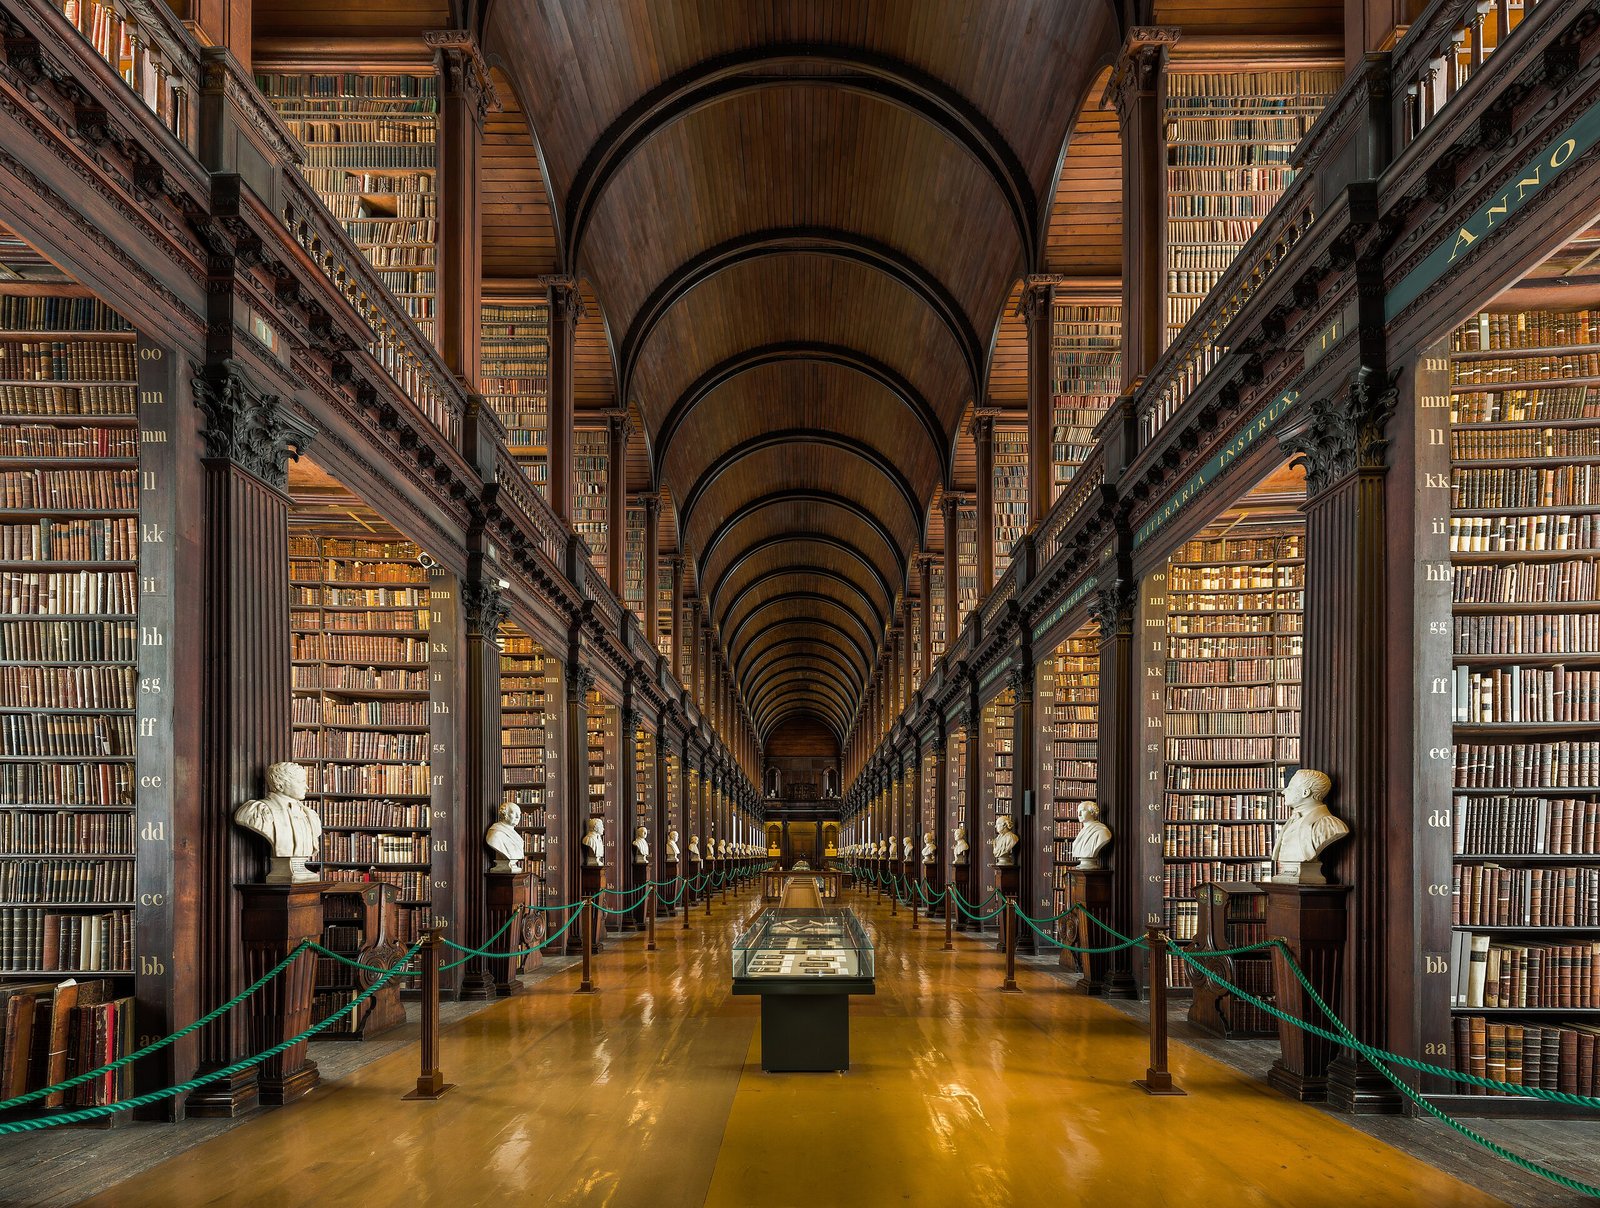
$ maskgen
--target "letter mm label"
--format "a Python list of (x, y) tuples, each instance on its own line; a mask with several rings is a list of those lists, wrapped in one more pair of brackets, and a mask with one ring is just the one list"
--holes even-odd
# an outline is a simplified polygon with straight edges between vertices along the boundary
[(1472, 253), (1538, 193), (1600, 140), (1600, 102), (1586, 110), (1545, 148), (1506, 182), (1499, 192), (1449, 235), (1387, 295), (1385, 299), (1385, 320), (1392, 320), (1463, 258)]

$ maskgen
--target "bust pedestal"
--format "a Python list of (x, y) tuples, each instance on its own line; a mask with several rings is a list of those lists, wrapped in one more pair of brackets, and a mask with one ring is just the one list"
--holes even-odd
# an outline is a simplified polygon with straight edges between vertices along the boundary
[[(1017, 896), (1019, 881), (1019, 868), (1015, 863), (1006, 865), (996, 863), (991, 865), (994, 877), (995, 887), (1004, 899), (1015, 902)], [(1007, 929), (1011, 921), (1010, 911), (1000, 913), (991, 923), (997, 925), (998, 935), (995, 947), (996, 951), (1005, 952), (1007, 945)], [(978, 913), (988, 913), (988, 909)]]
[(626, 900), (632, 903), (632, 908), (624, 920), (632, 930), (643, 931), (646, 925), (646, 910), (650, 894), (643, 891), (651, 879), (651, 866), (648, 859), (641, 860), (634, 852), (631, 867), (629, 890), (633, 896)]
[[(324, 927), (322, 895), (326, 882), (316, 881), (287, 884), (250, 884), (238, 886), (242, 901), (241, 936), (244, 955), (243, 980), (250, 984), (268, 972), (305, 938), (321, 941)], [(310, 1026), (318, 960), (301, 956), (279, 976), (246, 1001), (249, 1052), (258, 1053), (304, 1031)], [(260, 1063), (258, 1078), (259, 1103), (270, 1106), (283, 1106), (307, 1093), (321, 1082), (316, 1064), (307, 1059), (307, 1042), (303, 1041)]]
[[(1269, 938), (1284, 938), (1310, 982), (1336, 1016), (1341, 1009), (1342, 966), (1347, 924), (1349, 884), (1299, 884), (1264, 881), (1256, 883), (1267, 894), (1266, 933)], [(1302, 1101), (1324, 1100), (1328, 1092), (1328, 1070), (1339, 1046), (1280, 1020), (1278, 1024), (1281, 1055), (1269, 1071), (1268, 1082), (1289, 1097)], [(1275, 1006), (1301, 1020), (1324, 1023), (1321, 1013), (1288, 966), (1281, 951), (1273, 950)]]
[(952, 864), (952, 890), (960, 895), (960, 900), (956, 906), (955, 929), (961, 931), (972, 931), (977, 929), (977, 925), (970, 920), (961, 906), (961, 902), (972, 903), (972, 867), (970, 863)]
[[(660, 863), (660, 870), (658, 879), (664, 883), (664, 893), (666, 898), (672, 898), (677, 895), (676, 900), (681, 903), (683, 899), (679, 892), (680, 887), (674, 883), (678, 873), (678, 861), (664, 858)], [(676, 913), (675, 905), (663, 898), (661, 891), (655, 895), (655, 908), (657, 917), (674, 917)]]
[[(602, 865), (592, 865), (585, 863), (580, 869), (580, 889), (583, 896), (587, 899), (607, 888), (605, 869)], [(605, 935), (605, 914), (591, 907), (585, 912), (592, 916), (589, 926), (592, 939), (592, 952), (599, 954), (603, 949), (603, 939)], [(576, 950), (581, 952), (581, 937)]]
[[(508, 928), (494, 946), (499, 952), (510, 953), (534, 947), (545, 936), (544, 915), (527, 910), (534, 904), (532, 872), (489, 871), (486, 875), (486, 906), (490, 936), (499, 931), (519, 908), (527, 912)], [(493, 990), (498, 997), (510, 996), (522, 987), (517, 974), (540, 967), (544, 955), (537, 951), (525, 956), (500, 956), (487, 959)]]
[[(1111, 909), (1112, 871), (1103, 869), (1072, 869), (1067, 872), (1066, 898), (1068, 907), (1079, 906), (1092, 918), (1105, 922)], [(1080, 993), (1095, 995), (1104, 994), (1109, 966), (1109, 953), (1078, 954), (1063, 949), (1060, 954), (1060, 967), (1078, 971), (1081, 977), (1075, 988)], [(1063, 940), (1077, 947), (1109, 947), (1109, 934), (1091, 924), (1079, 914), (1064, 920)]]

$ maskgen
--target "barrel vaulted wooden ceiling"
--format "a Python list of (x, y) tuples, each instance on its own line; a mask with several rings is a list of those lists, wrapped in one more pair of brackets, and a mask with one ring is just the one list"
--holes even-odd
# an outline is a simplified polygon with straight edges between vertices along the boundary
[(628, 408), (641, 419), (629, 489), (659, 491), (760, 736), (796, 716), (820, 719), (843, 742), (869, 684), (916, 551), (943, 534), (928, 523), (941, 490), (972, 488), (960, 422), (976, 400), (1013, 407), (998, 346), (1021, 337), (1007, 306), (1024, 274), (1058, 268), (1061, 223), (1052, 218), (1073, 125), (1086, 112), (1103, 149), (1106, 118), (1093, 112), (1127, 20), (1119, 0), (490, 0), (476, 4), (256, 0), (257, 45), (269, 57), (274, 36), (371, 37), (449, 25), (476, 29), (506, 103), (486, 129), (484, 260), (490, 275), (516, 281), (555, 271), (579, 277), (592, 312), (579, 331), (580, 362), (608, 348), (609, 376), (597, 371), (576, 404)]

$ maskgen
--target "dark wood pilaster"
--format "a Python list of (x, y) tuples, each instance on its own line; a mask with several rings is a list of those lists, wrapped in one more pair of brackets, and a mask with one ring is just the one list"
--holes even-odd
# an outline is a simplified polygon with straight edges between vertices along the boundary
[(942, 888), (947, 881), (944, 871), (949, 862), (951, 836), (945, 804), (948, 790), (946, 757), (947, 741), (942, 718), (933, 732), (932, 741), (935, 805), (933, 824), (936, 858), (935, 864), (924, 866), (930, 882), (930, 892)]
[(1168, 27), (1136, 27), (1130, 31), (1107, 89), (1118, 113), (1122, 147), (1122, 299), (1123, 305), (1122, 382), (1124, 389), (1153, 369), (1163, 350), (1165, 315), (1165, 223), (1166, 149), (1162, 114), (1168, 54), (1179, 33)]
[[(1141, 815), (1139, 686), (1136, 680), (1135, 590), (1132, 584), (1120, 579), (1098, 592), (1090, 609), (1099, 626), (1098, 792), (1103, 818), (1109, 822), (1116, 840), (1111, 852), (1111, 867), (1114, 873), (1107, 922), (1123, 935), (1137, 935), (1145, 926), (1142, 908), (1143, 888), (1140, 879), (1141, 837), (1145, 830)], [(1134, 998), (1139, 992), (1130, 950), (1112, 953), (1106, 977), (1107, 993)]]
[(959, 500), (948, 492), (940, 499), (943, 525), (943, 561), (944, 629), (943, 638), (946, 657), (952, 650), (960, 632), (959, 598), (958, 591), (959, 553), (957, 535)]
[[(1020, 839), (1016, 852), (1018, 908), (1031, 915), (1044, 914), (1038, 910), (1040, 869), (1050, 870), (1052, 857), (1038, 841), (1032, 818), (1024, 814), (1039, 810), (1040, 782), (1035, 754), (1035, 678), (1031, 650), (1023, 644), (1013, 655), (1010, 680), (1014, 701), (1013, 732), (1013, 808), (1017, 814), (1012, 820)], [(1031, 954), (1037, 951), (1037, 938), (1033, 928), (1018, 922), (1017, 951)]]
[(438, 133), (438, 247), (436, 341), (449, 370), (474, 390), (481, 375), (481, 311), (483, 274), (481, 181), (484, 118), (495, 103), (494, 88), (475, 39), (466, 29), (428, 33), (425, 40), (435, 49), (440, 95)]
[(645, 597), (644, 626), (647, 641), (652, 651), (658, 651), (660, 634), (659, 585), (659, 529), (660, 507), (659, 497), (653, 493), (645, 496), (642, 502), (644, 513), (644, 593)]
[[(232, 809), (263, 792), (266, 766), (291, 754), (287, 472), (288, 459), (309, 444), (310, 431), (290, 417), (277, 397), (260, 392), (239, 363), (226, 361), (198, 372), (193, 383), (195, 400), (205, 417), (203, 593), (201, 639), (205, 653), (199, 715), (202, 767), (199, 841), (202, 888), (199, 909), (201, 1010), (208, 1011), (244, 988), (238, 884), (262, 880), (265, 855), (232, 825)], [(257, 1073), (252, 1070), (201, 1088), (187, 1099), (188, 1114), (230, 1117), (257, 1105)], [(200, 1033), (200, 1066), (214, 1070), (247, 1055), (249, 1039), (242, 1014), (233, 1011)], [(166, 642), (166, 636), (153, 629), (140, 633), (143, 644)]]
[[(459, 860), (461, 869), (459, 942), (475, 948), (484, 947), (490, 933), (485, 891), (488, 860), (480, 835), (493, 822), (500, 801), (503, 782), (500, 712), (501, 704), (499, 628), (509, 611), (497, 583), (478, 578), (465, 581), (462, 587), (465, 639), (466, 690), (460, 809), (464, 809)], [(490, 961), (473, 956), (463, 968), (459, 994), (462, 999), (490, 999), (497, 993)]]
[(572, 519), (573, 474), (572, 439), (574, 417), (573, 372), (576, 327), (583, 314), (582, 300), (574, 277), (558, 276), (544, 278), (549, 290), (550, 318), (550, 374), (548, 411), (549, 433), (549, 501), (556, 516), (570, 526)]
[(994, 418), (992, 414), (980, 413), (974, 416), (972, 427), (976, 464), (976, 533), (978, 601), (980, 606), (987, 597), (995, 581), (994, 549), (995, 518), (993, 504), (994, 474), (993, 458)]
[[(582, 894), (583, 852), (579, 850), (588, 814), (587, 753), (587, 695), (594, 682), (593, 673), (582, 664), (583, 648), (575, 635), (570, 642), (566, 675), (565, 749), (567, 764), (565, 781), (566, 797), (562, 811), (567, 849), (565, 875), (561, 892), (565, 902), (577, 902)], [(567, 949), (569, 953), (581, 949), (579, 926), (568, 930)]]
[(687, 681), (687, 628), (684, 621), (684, 575), (686, 560), (681, 554), (675, 554), (671, 561), (672, 576), (671, 655), (670, 663), (674, 676), (682, 683)]
[(607, 504), (608, 526), (607, 551), (607, 578), (612, 591), (621, 599), (624, 593), (624, 568), (627, 539), (626, 516), (627, 486), (627, 453), (631, 424), (629, 416), (625, 412), (608, 415), (608, 449)]
[(1027, 325), (1028, 452), (1029, 462), (1029, 527), (1038, 526), (1051, 506), (1053, 469), (1051, 352), (1053, 288), (1048, 279), (1031, 279), (1023, 286), (1021, 309)]
[[(618, 752), (619, 796), (617, 834), (607, 837), (618, 852), (617, 866), (619, 873), (617, 888), (624, 890), (635, 888), (638, 869), (633, 860), (632, 842), (636, 815), (638, 728), (639, 717), (633, 695), (631, 679), (624, 691), (622, 706), (618, 711)], [(616, 916), (614, 920), (619, 930), (627, 928), (636, 920), (642, 920), (642, 914)], [(620, 899), (625, 904), (633, 899)]]
[(920, 668), (921, 684), (926, 685), (931, 677), (932, 653), (932, 605), (931, 578), (933, 558), (925, 553), (917, 557), (920, 612)]

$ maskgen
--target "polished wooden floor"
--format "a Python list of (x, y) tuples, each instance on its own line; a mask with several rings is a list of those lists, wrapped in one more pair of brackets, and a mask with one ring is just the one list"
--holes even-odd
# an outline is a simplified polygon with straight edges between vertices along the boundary
[(576, 995), (577, 973), (564, 972), (447, 1030), (442, 1067), (457, 1088), (434, 1104), (401, 1101), (416, 1076), (412, 1051), (384, 1059), (284, 1110), (274, 1111), (146, 1172), (92, 1202), (117, 1205), (498, 1203), (631, 1206), (884, 1205), (1192, 1204), (1347, 1208), (1352, 1204), (1452, 1206), (1500, 1202), (1317, 1111), (1292, 1104), (1200, 1054), (1177, 1046), (1172, 1066), (1189, 1097), (1149, 1099), (1128, 1083), (1145, 1068), (1145, 1037), (1125, 1016), (1037, 974), (1024, 995), (999, 995), (1000, 958), (986, 945), (960, 938), (955, 953), (941, 952), (942, 929), (908, 930), (908, 919), (850, 898), (877, 932), (878, 995), (854, 1003), (853, 1069), (845, 1075), (765, 1075), (759, 1063), (758, 1000), (730, 996), (729, 941), (761, 906), (749, 893), (694, 919), (691, 933), (662, 926), (655, 955), (634, 938), (612, 945), (597, 963), (598, 995)]

